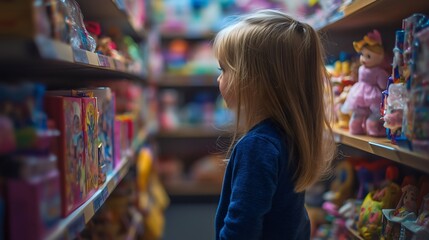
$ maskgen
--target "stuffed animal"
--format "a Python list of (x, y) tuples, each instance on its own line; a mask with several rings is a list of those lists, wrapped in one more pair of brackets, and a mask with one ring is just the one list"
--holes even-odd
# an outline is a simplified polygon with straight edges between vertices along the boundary
[(361, 41), (353, 42), (354, 48), (357, 52), (361, 54), (360, 58), (361, 66), (359, 67), (358, 78), (358, 82), (352, 86), (346, 100), (341, 109), (342, 113), (351, 113), (352, 115), (349, 124), (349, 130), (351, 134), (357, 135), (361, 135), (365, 134), (376, 137), (381, 137), (385, 136), (385, 129), (382, 125), (380, 109), (382, 90), (385, 89), (388, 77), (388, 73), (383, 69), (384, 57), (384, 51), (380, 34), (376, 29), (374, 31), (367, 34)]

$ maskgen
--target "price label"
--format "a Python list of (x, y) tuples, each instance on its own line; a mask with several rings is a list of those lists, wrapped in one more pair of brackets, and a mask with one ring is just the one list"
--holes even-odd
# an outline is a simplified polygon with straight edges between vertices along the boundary
[(98, 196), (94, 199), (93, 206), (94, 213), (99, 210), (99, 209), (104, 203), (108, 196), (108, 192), (107, 187), (103, 189), (99, 196)]
[(105, 67), (109, 68), (111, 67), (110, 64), (108, 57), (104, 55), (98, 54), (99, 63), (101, 67)]
[(125, 71), (126, 67), (125, 68), (125, 63), (122, 62), (116, 59), (114, 59), (115, 67), (115, 69), (121, 71)]
[(83, 214), (82, 214), (78, 217), (68, 226), (67, 231), (67, 235), (70, 239), (74, 239), (85, 227), (85, 219)]
[(54, 44), (53, 46), (53, 41), (51, 41), (48, 39), (44, 37), (40, 37), (40, 36), (35, 38), (35, 42), (38, 48), (40, 54), (43, 58), (56, 59), (57, 54)]
[(73, 48), (73, 51), (74, 61), (80, 63), (89, 64), (89, 60), (87, 54), (85, 50)]

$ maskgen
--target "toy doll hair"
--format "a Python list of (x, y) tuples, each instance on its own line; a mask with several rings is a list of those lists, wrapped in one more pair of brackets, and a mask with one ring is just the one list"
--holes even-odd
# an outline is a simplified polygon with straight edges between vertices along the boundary
[(295, 191), (300, 193), (316, 181), (328, 170), (335, 151), (329, 114), (333, 113), (332, 104), (328, 104), (324, 96), (332, 96), (331, 89), (324, 65), (323, 49), (317, 32), (309, 25), (295, 20), (282, 12), (274, 10), (261, 10), (240, 18), (234, 23), (219, 32), (214, 41), (214, 53), (225, 71), (229, 71), (231, 81), (227, 82), (227, 89), (236, 100), (236, 131), (233, 137), (232, 145), (239, 138), (238, 133), (245, 133), (260, 120), (266, 118), (271, 118), (280, 124), (287, 135), (290, 149), (289, 166), (296, 170), (294, 175)]
[(353, 45), (356, 52), (361, 52), (363, 48), (367, 48), (369, 51), (374, 52), (378, 54), (383, 54), (384, 52), (380, 33), (376, 30), (373, 30), (373, 32), (369, 32), (362, 40), (353, 42)]

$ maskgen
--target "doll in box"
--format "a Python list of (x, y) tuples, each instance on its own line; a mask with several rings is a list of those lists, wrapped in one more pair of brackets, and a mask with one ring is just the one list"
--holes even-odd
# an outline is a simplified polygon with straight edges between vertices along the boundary
[(417, 199), (417, 203), (420, 207), (419, 213), (415, 221), (407, 221), (401, 223), (401, 233), (405, 233), (405, 239), (429, 239), (429, 181), (427, 176), (423, 176), (420, 180), (419, 188), (420, 192), (419, 196)]
[(384, 52), (381, 37), (378, 31), (375, 30), (367, 34), (361, 41), (353, 42), (354, 47), (357, 52), (361, 54), (360, 58), (361, 66), (359, 67), (358, 82), (354, 84), (350, 91), (344, 104), (340, 110), (344, 113), (351, 113), (352, 115), (349, 124), (349, 132), (356, 135), (367, 134), (371, 136), (380, 137), (385, 136), (385, 130), (380, 119), (380, 107), (382, 90), (386, 87), (388, 77), (388, 73), (382, 68), (384, 61)]
[(404, 180), (405, 184), (403, 184), (402, 190), (402, 194), (401, 198), (398, 203), (396, 209), (383, 209), (383, 236), (387, 239), (398, 239), (400, 234), (401, 223), (407, 221), (413, 221), (416, 219), (417, 205), (418, 188), (414, 184), (414, 179), (411, 177), (406, 177)]

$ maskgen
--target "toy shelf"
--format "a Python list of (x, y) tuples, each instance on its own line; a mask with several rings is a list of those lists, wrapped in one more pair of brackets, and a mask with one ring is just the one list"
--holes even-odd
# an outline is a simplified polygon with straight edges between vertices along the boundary
[(180, 180), (182, 181), (175, 181), (171, 183), (167, 184), (164, 185), (166, 190), (170, 196), (174, 196), (178, 197), (185, 196), (216, 196), (220, 195), (222, 184), (204, 183), (203, 182)]
[(217, 79), (217, 75), (208, 74), (202, 75), (180, 75), (170, 74), (166, 74), (159, 78), (158, 84), (159, 87), (218, 87)]
[(222, 130), (218, 130), (213, 127), (197, 126), (191, 126), (193, 127), (188, 126), (184, 126), (175, 129), (167, 130), (162, 129), (158, 132), (157, 137), (160, 138), (214, 138), (222, 136), (226, 134), (227, 132)]
[(6, 76), (17, 76), (34, 78), (39, 77), (83, 78), (90, 79), (128, 79), (138, 81), (144, 81), (144, 77), (132, 72), (128, 67), (128, 63), (117, 60), (107, 56), (80, 49), (76, 49), (65, 43), (44, 37), (39, 36), (32, 39), (9, 39), (5, 38), (0, 40), (0, 60), (2, 73)]
[(77, 0), (78, 4), (79, 4), (83, 14), (85, 20), (95, 20), (100, 22), (101, 26), (105, 27), (106, 29), (102, 29), (106, 32), (107, 28), (112, 26), (121, 29), (122, 33), (130, 36), (138, 42), (142, 41), (145, 37), (145, 32), (143, 26), (139, 26), (139, 24), (135, 22), (125, 8), (125, 4), (123, 0)]
[(341, 143), (381, 157), (406, 165), (425, 172), (429, 174), (429, 156), (416, 153), (400, 148), (398, 146), (391, 144), (389, 139), (383, 138), (377, 138), (366, 136), (362, 136), (352, 135), (346, 130), (335, 128), (334, 131), (334, 138), (337, 143)]
[(86, 222), (87, 224), (97, 211), (103, 204), (119, 183), (125, 176), (134, 162), (133, 157), (131, 150), (129, 150), (126, 157), (123, 158), (119, 166), (107, 177), (106, 181), (97, 191), (92, 197), (83, 204), (67, 217), (61, 220), (58, 225), (46, 238), (47, 240), (62, 239), (74, 239), (78, 233), (82, 231), (85, 228)]
[(429, 1), (419, 0), (410, 0), (406, 1), (402, 0), (355, 0), (349, 5), (340, 10), (338, 13), (329, 18), (325, 21), (319, 21), (319, 25), (315, 27), (324, 31), (331, 30), (329, 31), (347, 30), (370, 26), (375, 27), (385, 26), (395, 24), (401, 24), (400, 20), (405, 18), (414, 13), (429, 13)]
[(177, 39), (198, 40), (210, 40), (214, 38), (215, 34), (215, 32), (206, 31), (198, 32), (189, 32), (171, 31), (161, 31), (160, 35), (161, 39), (167, 40), (172, 39)]
[(348, 233), (348, 237), (350, 237), (347, 239), (356, 240), (365, 240), (358, 234), (360, 233), (355, 230), (350, 226), (346, 224), (346, 228)]

